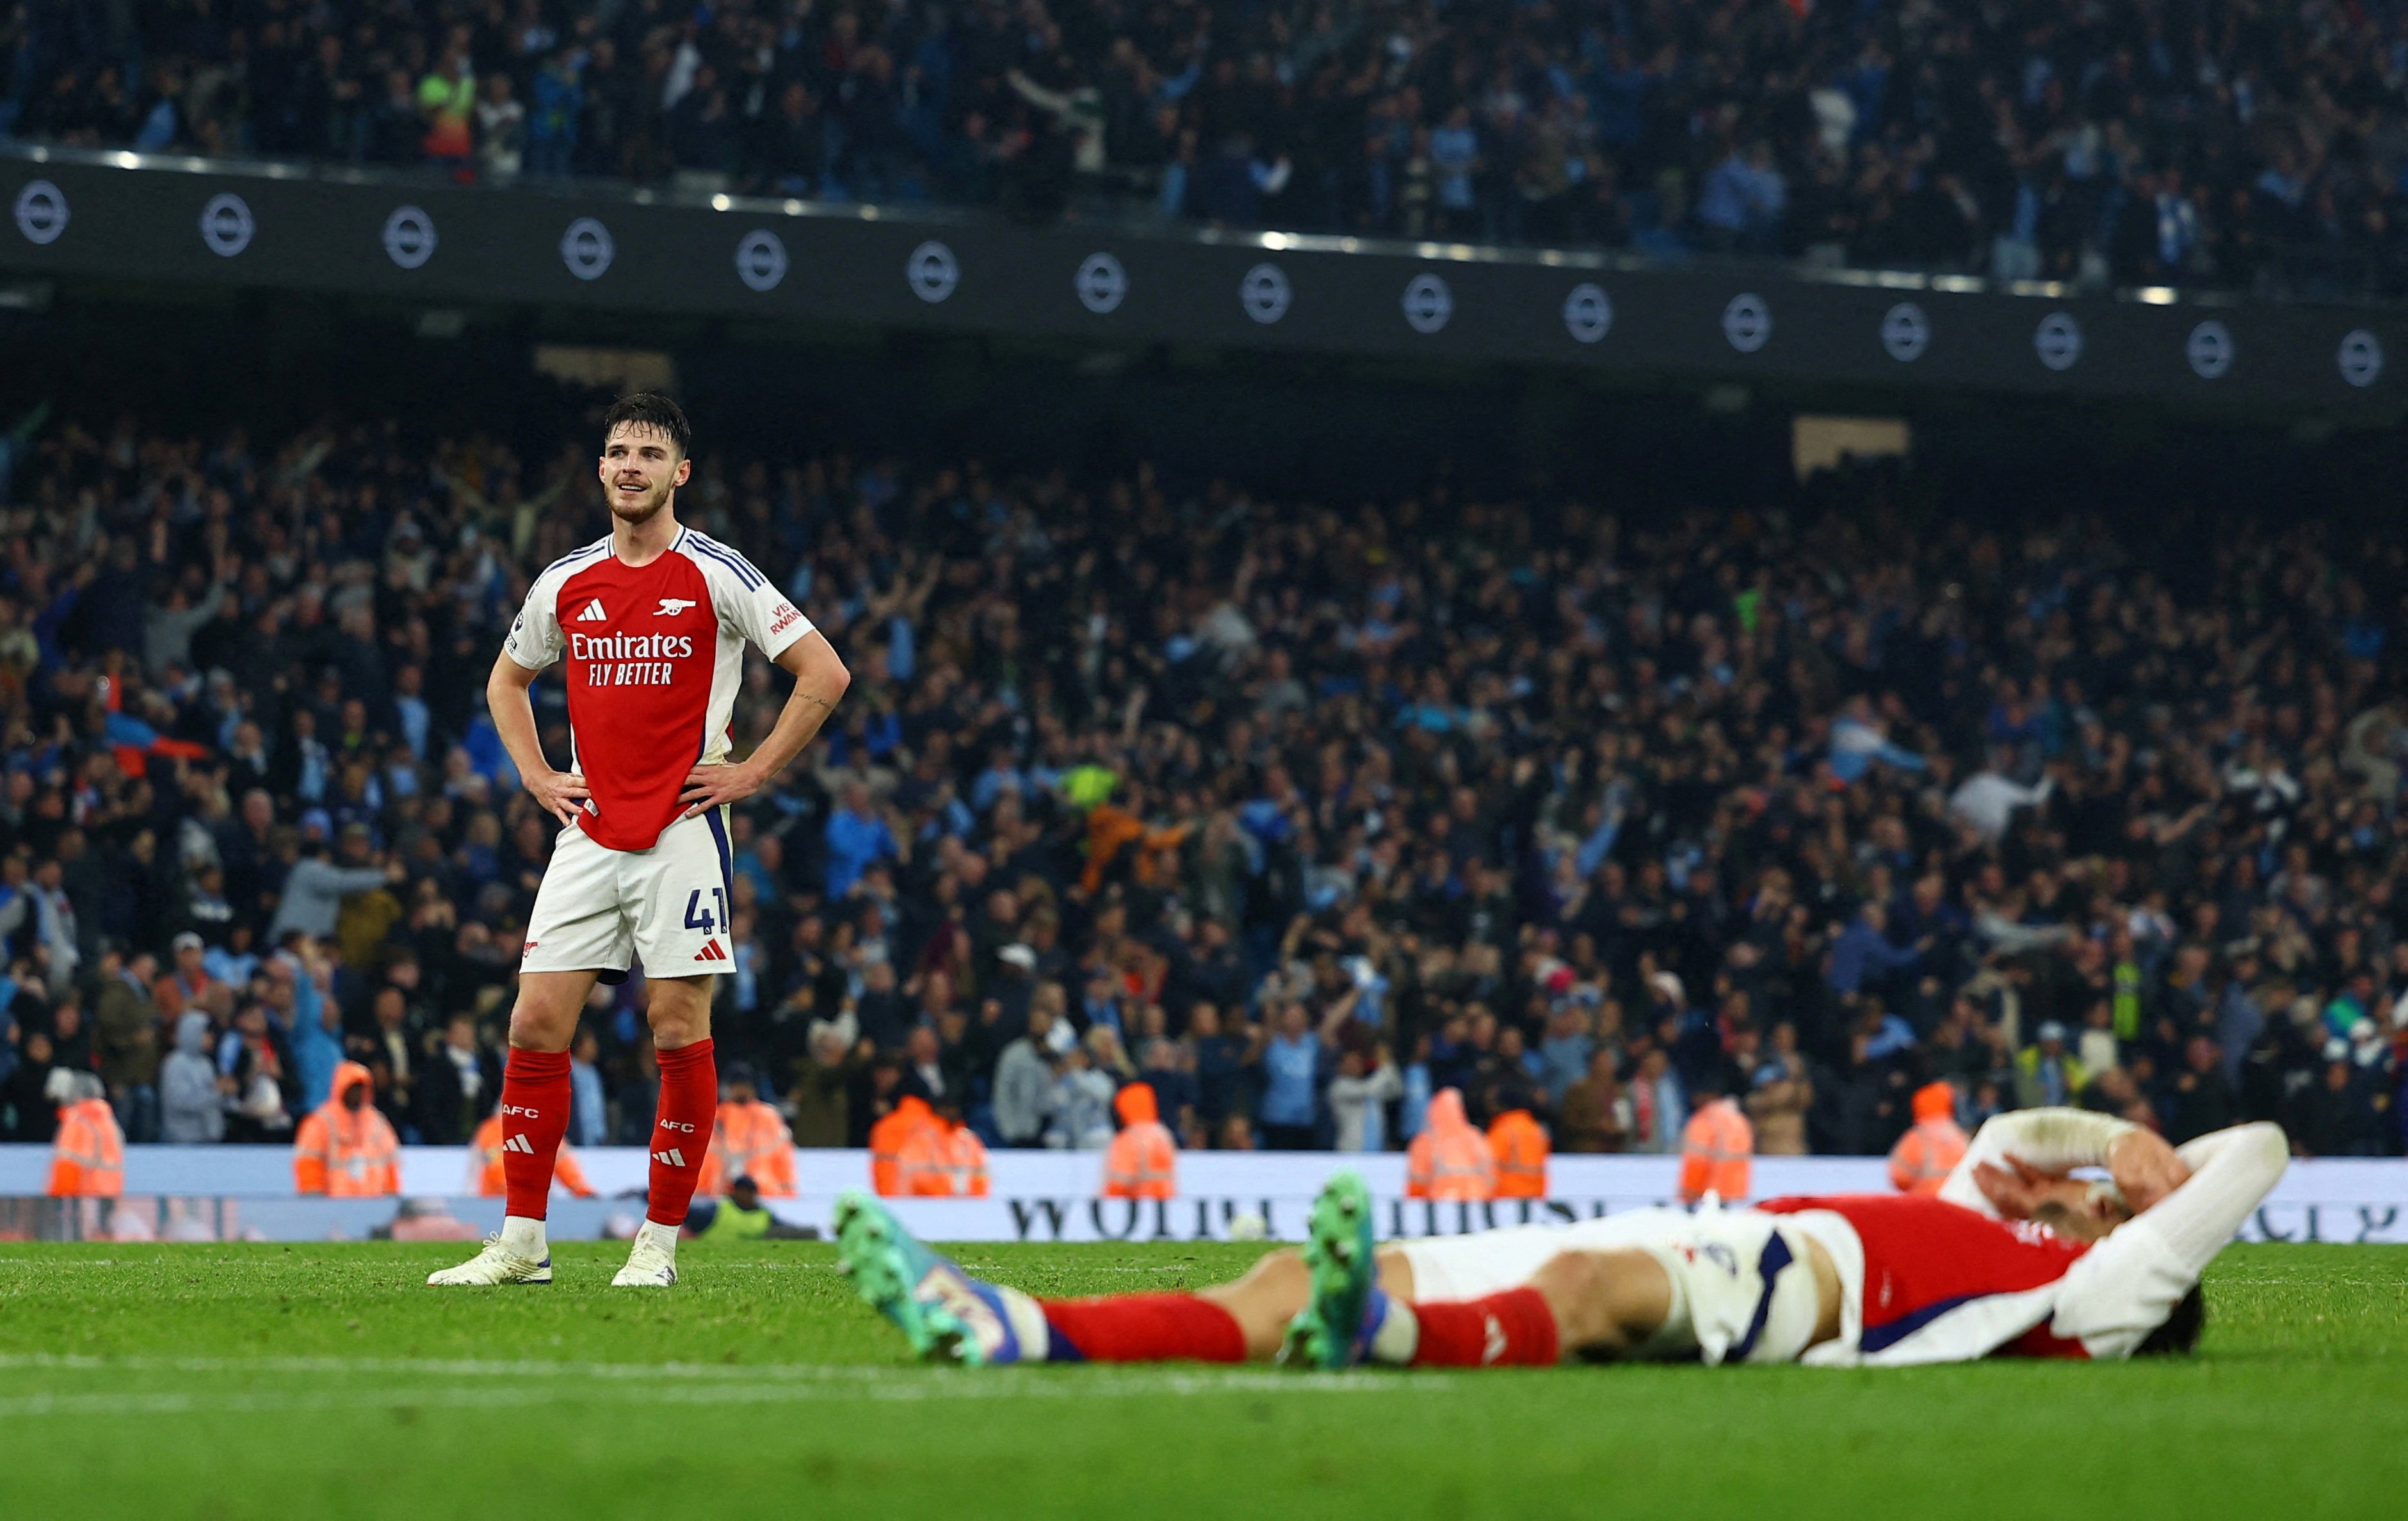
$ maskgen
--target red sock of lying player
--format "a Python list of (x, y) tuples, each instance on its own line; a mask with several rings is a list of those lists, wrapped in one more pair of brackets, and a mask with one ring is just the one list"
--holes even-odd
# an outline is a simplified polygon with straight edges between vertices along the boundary
[(657, 1052), (660, 1083), (649, 1172), (647, 1219), (673, 1229), (682, 1224), (714, 1131), (718, 1093), (713, 1041), (707, 1039), (681, 1048)]
[(1143, 1362), (1179, 1360), (1235, 1363), (1246, 1361), (1245, 1337), (1235, 1317), (1219, 1304), (1187, 1294), (1149, 1294), (1082, 1299), (1038, 1301), (1049, 1327), (1048, 1361)]
[(1415, 1303), (1411, 1307), (1418, 1324), (1419, 1339), (1412, 1358), (1412, 1365), (1465, 1367), (1555, 1364), (1560, 1358), (1558, 1332), (1550, 1308), (1541, 1291), (1525, 1286), (1470, 1301)]
[(569, 1054), (511, 1049), (508, 1055), (500, 1103), (503, 1123), (502, 1163), (508, 1215), (541, 1221), (546, 1217), (556, 1156), (567, 1126), (572, 1098)]

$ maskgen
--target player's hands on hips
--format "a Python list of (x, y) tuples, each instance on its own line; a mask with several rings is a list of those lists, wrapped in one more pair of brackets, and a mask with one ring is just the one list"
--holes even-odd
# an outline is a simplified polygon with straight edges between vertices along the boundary
[(2136, 1214), (2151, 1207), (2189, 1179), (2190, 1169), (2172, 1145), (2151, 1130), (2134, 1129), (2117, 1138), (2108, 1153), (2109, 1172), (2129, 1209)]
[(542, 808), (566, 826), (575, 825), (590, 795), (584, 779), (578, 773), (549, 770), (539, 774), (523, 776), (523, 783)]
[(739, 802), (755, 795), (765, 783), (767, 778), (746, 764), (696, 765), (690, 770), (679, 800), (689, 805), (680, 818), (690, 819), (718, 807)]

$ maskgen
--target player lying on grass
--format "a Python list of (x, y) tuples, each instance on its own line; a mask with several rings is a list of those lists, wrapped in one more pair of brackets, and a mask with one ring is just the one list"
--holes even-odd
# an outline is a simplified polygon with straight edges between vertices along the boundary
[[(1842, 1365), (1965, 1360), (1999, 1354), (2109, 1358), (2190, 1348), (2204, 1319), (2198, 1276), (2282, 1174), (2287, 1150), (2275, 1126), (2239, 1126), (2174, 1149), (2139, 1126), (2083, 1111), (2038, 1110), (2000, 1116), (1985, 1126), (1938, 1197), (1871, 1195), (1772, 1200), (1758, 1209), (1640, 1210), (1566, 1226), (1536, 1226), (1374, 1246), (1369, 1193), (1353, 1174), (1340, 1173), (1315, 1204), (1307, 1251), (1272, 1253), (1240, 1281), (1199, 1292), (1048, 1301), (976, 1279), (909, 1236), (875, 1200), (850, 1195), (838, 1208), (840, 1258), (867, 1300), (896, 1323), (924, 1356), (965, 1362), (1283, 1358), (1331, 1369), (1361, 1362), (1455, 1366), (1550, 1363), (1563, 1356)], [(2113, 1181), (2085, 1184), (2071, 1173), (2100, 1167)]]

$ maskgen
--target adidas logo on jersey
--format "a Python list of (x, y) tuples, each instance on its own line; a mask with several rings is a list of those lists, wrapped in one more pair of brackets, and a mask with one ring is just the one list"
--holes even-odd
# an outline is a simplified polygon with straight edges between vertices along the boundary
[(673, 1168), (683, 1168), (686, 1164), (679, 1148), (672, 1148), (652, 1154), (652, 1159)]
[(727, 962), (730, 958), (714, 939), (707, 942), (694, 959), (699, 962)]
[(589, 600), (584, 610), (578, 614), (577, 621), (583, 622), (597, 622), (608, 621), (608, 616), (601, 603), (596, 599)]
[(502, 1149), (507, 1152), (513, 1152), (529, 1155), (535, 1155), (535, 1151), (525, 1135), (519, 1134), (507, 1137)]

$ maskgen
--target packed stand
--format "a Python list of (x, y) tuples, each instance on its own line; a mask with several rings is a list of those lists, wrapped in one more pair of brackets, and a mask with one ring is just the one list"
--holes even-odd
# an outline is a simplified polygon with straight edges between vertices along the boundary
[[(974, 467), (821, 457), (785, 463), (710, 447), (679, 503), (684, 519), (747, 551), (836, 642), (855, 680), (822, 742), (733, 820), (734, 967), (718, 981), (717, 1040), (810, 1146), (856, 1145), (907, 1097), (962, 1112), (993, 1145), (1102, 1148), (1123, 1087), (1141, 1079), (1182, 1147), (1399, 1148), (1451, 1087), (1479, 1125), (1518, 1109), (1544, 1118), (1558, 1152), (1670, 1151), (1700, 1089), (1740, 1097), (1764, 1153), (1882, 1153), (1908, 1126), (1911, 1093), (1944, 1080), (1967, 1126), (2004, 1107), (2075, 1102), (2185, 1137), (2253, 1116), (2278, 1118), (2305, 1155), (2397, 1154), (2408, 972), (2395, 619), (2408, 630), (2408, 550), (2310, 524), (2221, 524), (2209, 565), (2175, 575), (2090, 522), (2018, 537), (1957, 523), (1910, 534), (1868, 481), (1827, 478), (1785, 514), (1620, 519), (1572, 500), (1525, 506), (1429, 495), (1343, 511), (1154, 477), (994, 479)], [(483, 681), (533, 572), (601, 530), (585, 439), (523, 456), (493, 440), (412, 440), (398, 423), (262, 440), (32, 417), (14, 432), (1, 630), (0, 1131), (47, 1140), (53, 1068), (92, 1070), (133, 1141), (286, 1142), (356, 1062), (401, 1140), (465, 1143), (493, 1108), (523, 926), (555, 829), (515, 782), (482, 705)], [(643, 1141), (657, 1082), (637, 980), (597, 991), (574, 1049), (574, 1145)], [(734, 720), (739, 752), (767, 730), (781, 698), (756, 652)], [(534, 687), (548, 751), (568, 753), (560, 686)]]
[(1867, 7), (1791, 0), (1569, 0), (1556, 6), (1439, 5), (1426, 0), (1290, 0), (1211, 8), (1184, 0), (1059, 0), (867, 7), (793, 0), (336, 0), (95, 7), (72, 0), (20, 0), (0, 31), (11, 59), (0, 117), (21, 139), (441, 168), (466, 178), (588, 175), (784, 196), (992, 204), (1047, 218), (1076, 199), (1233, 225), (1375, 235), (1752, 253), (2092, 283), (2263, 286), (2325, 295), (2408, 290), (2408, 10), (2395, 0), (2352, 5), (2214, 0), (2099, 7), (2057, 0)]

